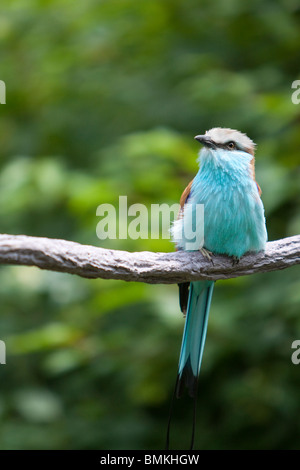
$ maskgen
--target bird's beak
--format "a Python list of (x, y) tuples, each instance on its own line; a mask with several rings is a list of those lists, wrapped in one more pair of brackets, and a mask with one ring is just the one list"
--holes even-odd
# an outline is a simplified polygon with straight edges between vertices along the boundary
[(216, 147), (215, 142), (209, 136), (205, 135), (197, 135), (196, 137), (195, 135), (195, 140), (196, 140), (205, 146), (211, 148), (215, 149)]

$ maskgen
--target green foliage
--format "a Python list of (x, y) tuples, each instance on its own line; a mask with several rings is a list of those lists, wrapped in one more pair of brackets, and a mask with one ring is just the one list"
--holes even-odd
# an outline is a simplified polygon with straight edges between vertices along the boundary
[[(7, 105), (1, 105), (0, 124), (0, 210), (1, 232), (60, 238), (116, 249), (170, 251), (174, 249), (169, 240), (98, 240), (96, 233), (96, 207), (104, 202), (118, 206), (119, 195), (128, 195), (128, 204), (174, 203), (197, 170), (198, 145), (192, 137), (214, 126), (232, 127), (248, 133), (257, 143), (256, 177), (262, 188), (270, 240), (300, 233), (299, 106), (291, 103), (291, 83), (299, 78), (300, 11), (296, 1), (240, 1), (126, 0), (74, 2), (70, 0), (3, 1), (0, 27), (1, 75), (7, 86)], [(63, 274), (40, 271), (35, 268), (2, 266), (0, 272), (0, 338), (7, 344), (7, 364), (0, 366), (1, 449), (163, 449), (170, 401), (176, 375), (183, 322), (178, 305), (176, 286), (156, 286), (114, 281), (86, 280)], [(197, 448), (246, 448), (299, 449), (299, 369), (291, 361), (291, 343), (300, 337), (300, 293), (299, 268), (216, 283), (199, 391)], [(192, 404), (184, 399), (176, 404), (172, 430), (172, 447), (186, 449), (191, 429)]]

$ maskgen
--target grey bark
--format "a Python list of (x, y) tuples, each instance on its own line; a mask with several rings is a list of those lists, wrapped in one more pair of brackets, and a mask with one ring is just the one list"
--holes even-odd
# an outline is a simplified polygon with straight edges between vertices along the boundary
[(195, 280), (214, 280), (232, 278), (257, 273), (265, 273), (270, 271), (281, 270), (300, 263), (300, 235), (274, 241), (268, 243), (265, 253), (254, 254), (250, 253), (242, 257), (238, 264), (234, 266), (231, 257), (216, 255), (212, 257), (213, 263), (207, 259), (199, 252), (174, 252), (168, 253), (146, 252), (133, 252), (105, 249), (64, 240), (25, 236), (1, 234), (0, 239), (0, 264), (36, 266), (42, 269), (74, 274), (87, 278), (115, 279), (149, 283), (164, 283), (169, 284)]

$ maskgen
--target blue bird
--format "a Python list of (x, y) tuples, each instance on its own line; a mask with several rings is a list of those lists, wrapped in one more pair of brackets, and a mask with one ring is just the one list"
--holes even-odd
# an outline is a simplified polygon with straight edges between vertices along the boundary
[[(255, 180), (254, 142), (244, 134), (236, 130), (225, 128), (214, 128), (194, 138), (204, 146), (199, 155), (200, 166), (198, 173), (183, 192), (180, 202), (181, 209), (178, 217), (171, 229), (172, 237), (178, 250), (195, 251), (199, 250), (210, 259), (213, 253), (231, 256), (235, 264), (246, 252), (258, 252), (264, 250), (267, 240), (267, 234), (263, 204), (260, 197), (261, 191)], [(186, 317), (180, 354), (175, 394), (178, 399), (186, 387), (189, 395), (196, 400), (198, 380), (204, 348), (210, 307), (215, 281), (197, 281), (179, 284), (180, 307)], [(200, 206), (204, 211), (198, 210)]]

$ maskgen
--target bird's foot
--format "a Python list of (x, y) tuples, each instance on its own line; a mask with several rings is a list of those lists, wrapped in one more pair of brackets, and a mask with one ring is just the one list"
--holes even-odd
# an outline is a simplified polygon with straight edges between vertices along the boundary
[(232, 266), (236, 266), (239, 262), (240, 260), (241, 259), (236, 256), (232, 256)]
[(199, 250), (204, 257), (207, 258), (214, 266), (213, 258), (212, 260), (213, 253), (210, 251), (204, 248), (200, 248)]

